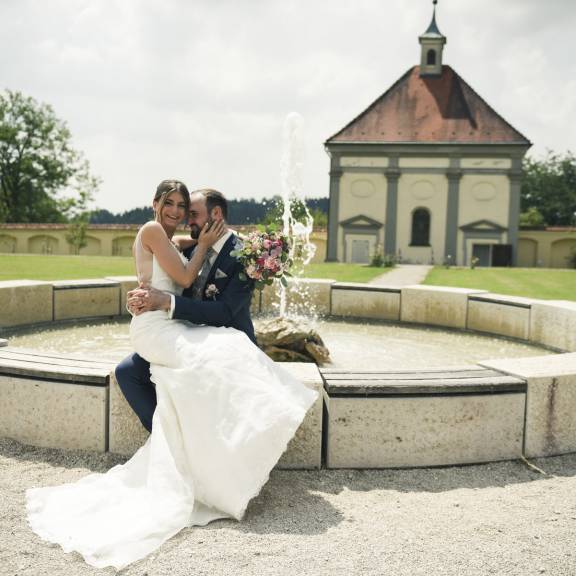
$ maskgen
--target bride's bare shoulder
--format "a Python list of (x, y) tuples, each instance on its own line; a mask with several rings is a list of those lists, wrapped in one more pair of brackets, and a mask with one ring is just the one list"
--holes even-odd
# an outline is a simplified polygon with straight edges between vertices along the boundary
[(166, 233), (160, 223), (155, 221), (151, 221), (144, 224), (140, 229), (140, 234), (144, 239), (148, 239), (160, 237), (167, 237)]

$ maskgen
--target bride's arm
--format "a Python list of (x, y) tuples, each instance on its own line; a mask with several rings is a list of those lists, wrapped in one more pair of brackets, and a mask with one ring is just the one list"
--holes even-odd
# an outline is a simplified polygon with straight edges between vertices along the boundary
[(187, 287), (196, 279), (209, 247), (213, 245), (223, 233), (224, 226), (221, 221), (210, 228), (206, 225), (201, 234), (190, 261), (184, 264), (174, 248), (161, 225), (156, 222), (150, 222), (143, 227), (141, 238), (143, 244), (149, 251), (153, 253), (164, 271), (178, 284), (183, 287)]
[(196, 246), (198, 242), (197, 240), (189, 237), (180, 236), (172, 238), (173, 243), (176, 244), (180, 251), (183, 251), (189, 248)]

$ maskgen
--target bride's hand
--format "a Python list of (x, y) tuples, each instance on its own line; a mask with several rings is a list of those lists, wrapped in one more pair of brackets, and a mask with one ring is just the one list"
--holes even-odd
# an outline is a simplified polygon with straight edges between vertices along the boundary
[(206, 223), (199, 236), (198, 241), (198, 245), (207, 248), (211, 247), (225, 232), (225, 225), (223, 220), (219, 220), (212, 223), (213, 224)]

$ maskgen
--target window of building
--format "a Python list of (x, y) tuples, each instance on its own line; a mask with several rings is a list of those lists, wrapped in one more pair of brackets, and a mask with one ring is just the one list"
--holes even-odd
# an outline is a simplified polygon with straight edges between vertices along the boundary
[(436, 51), (431, 49), (427, 51), (427, 65), (435, 65), (436, 63)]
[(430, 246), (430, 211), (424, 208), (417, 208), (412, 215), (412, 223), (411, 246)]

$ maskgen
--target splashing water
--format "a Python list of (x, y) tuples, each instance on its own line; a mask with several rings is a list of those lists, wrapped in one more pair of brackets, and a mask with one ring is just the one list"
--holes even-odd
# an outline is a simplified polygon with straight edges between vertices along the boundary
[[(291, 258), (301, 263), (302, 268), (310, 262), (314, 256), (316, 248), (310, 241), (310, 237), (313, 227), (313, 219), (305, 203), (303, 192), (304, 140), (304, 121), (300, 114), (292, 112), (285, 118), (283, 133), (283, 150), (280, 170), (282, 190), (283, 212), (283, 232), (291, 237), (293, 241)], [(278, 283), (280, 294), (280, 305), (279, 310), (280, 316), (285, 316), (287, 312), (287, 292), (285, 287)], [(299, 292), (302, 300), (306, 300), (305, 288), (298, 283), (298, 278), (294, 278), (290, 286), (290, 292)], [(297, 205), (301, 210), (297, 217), (294, 212)]]

